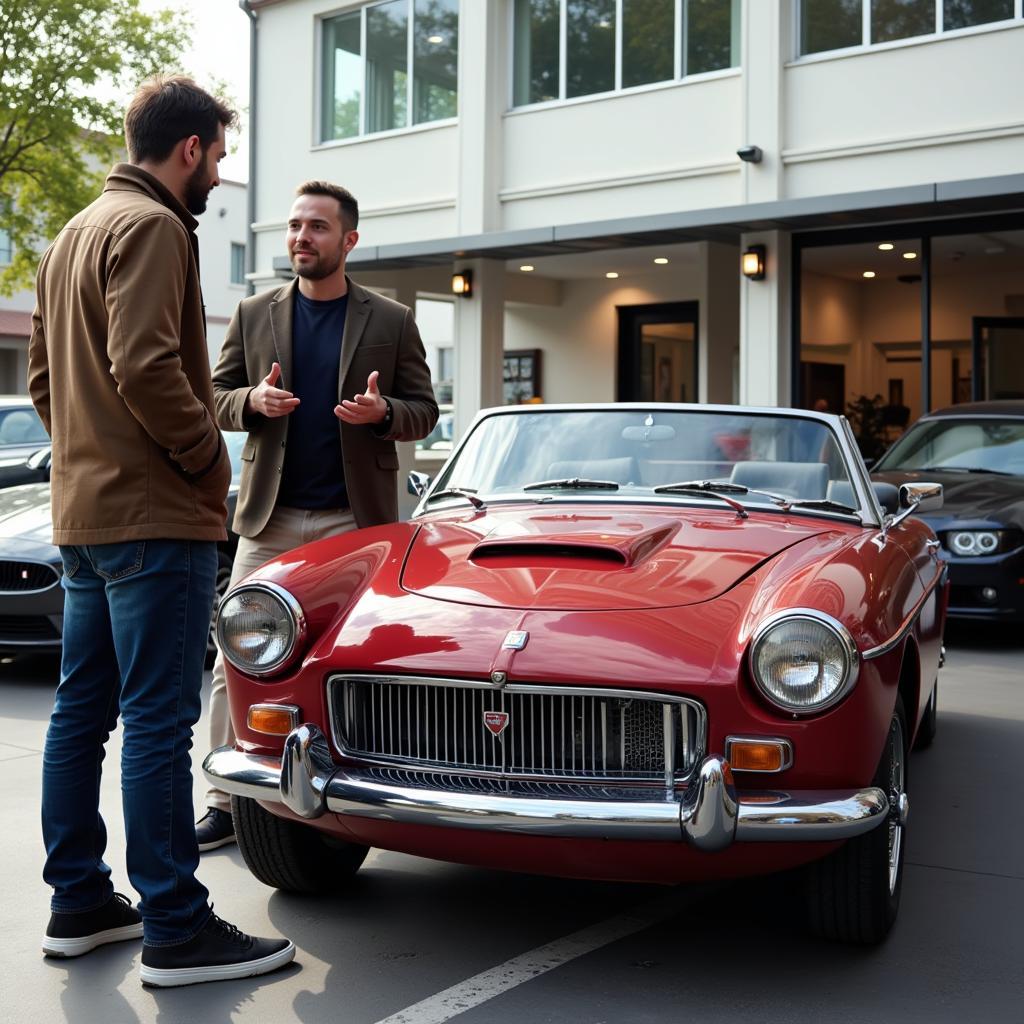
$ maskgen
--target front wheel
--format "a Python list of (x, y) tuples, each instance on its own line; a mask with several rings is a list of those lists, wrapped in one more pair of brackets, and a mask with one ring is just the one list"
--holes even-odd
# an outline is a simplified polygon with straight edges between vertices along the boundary
[(344, 890), (360, 867), (369, 850), (367, 846), (349, 843), (324, 834), (311, 826), (279, 818), (267, 811), (255, 800), (232, 795), (231, 804), (237, 842), (247, 866), (255, 877), (269, 886), (286, 891), (301, 893), (334, 894)]
[(902, 702), (898, 697), (882, 755), (873, 783), (887, 792), (889, 804), (887, 820), (867, 833), (848, 841), (838, 851), (807, 867), (805, 877), (805, 903), (809, 927), (816, 934), (827, 939), (866, 945), (877, 944), (885, 938), (896, 919), (901, 895), (906, 828), (902, 811), (906, 793), (907, 728)]

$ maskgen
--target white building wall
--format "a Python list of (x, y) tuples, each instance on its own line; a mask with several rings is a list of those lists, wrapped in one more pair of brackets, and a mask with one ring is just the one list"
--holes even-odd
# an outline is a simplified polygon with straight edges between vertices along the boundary
[(207, 320), (207, 341), (212, 366), (216, 360), (230, 320), (238, 304), (246, 294), (246, 285), (231, 283), (231, 244), (245, 245), (247, 240), (247, 187), (244, 183), (222, 180), (220, 185), (211, 192), (206, 212), (197, 218), (199, 225), (197, 232), (199, 240), (201, 277)]

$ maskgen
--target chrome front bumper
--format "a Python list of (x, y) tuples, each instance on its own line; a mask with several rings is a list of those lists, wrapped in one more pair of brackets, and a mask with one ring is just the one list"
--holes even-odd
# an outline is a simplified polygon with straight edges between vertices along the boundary
[(679, 795), (659, 789), (629, 792), (629, 799), (610, 798), (605, 788), (596, 799), (455, 790), (438, 785), (397, 783), (384, 774), (335, 766), (325, 736), (315, 725), (305, 724), (290, 732), (281, 758), (242, 753), (231, 747), (216, 748), (204, 761), (203, 770), (210, 783), (223, 791), (264, 802), (281, 802), (301, 818), (313, 819), (327, 812), (383, 821), (557, 837), (685, 842), (703, 851), (720, 851), (735, 842), (788, 842), (845, 840), (875, 828), (886, 819), (890, 807), (884, 790), (873, 786), (857, 791), (746, 792), (738, 799), (727, 760), (718, 756), (706, 756), (689, 788)]

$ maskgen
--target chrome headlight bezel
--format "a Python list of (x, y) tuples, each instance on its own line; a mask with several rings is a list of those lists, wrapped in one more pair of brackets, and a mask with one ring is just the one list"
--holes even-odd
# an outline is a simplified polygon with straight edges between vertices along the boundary
[[(307, 622), (301, 606), (296, 598), (284, 588), (272, 582), (260, 581), (243, 584), (230, 590), (224, 597), (219, 607), (217, 621), (217, 643), (222, 655), (231, 665), (244, 674), (258, 678), (265, 678), (276, 674), (293, 662), (296, 654), (303, 649), (307, 633)], [(251, 592), (259, 592), (270, 597), (278, 603), (291, 625), (290, 637), (282, 654), (268, 664), (256, 666), (237, 657), (224, 639), (224, 611), (229, 601), (243, 594)]]
[[(773, 706), (795, 716), (817, 715), (837, 705), (851, 692), (858, 678), (861, 658), (855, 640), (843, 624), (833, 617), (815, 609), (795, 608), (778, 612), (763, 620), (754, 631), (748, 649), (748, 666), (751, 677), (759, 693)], [(824, 699), (812, 704), (790, 702), (772, 689), (764, 682), (758, 670), (759, 653), (773, 631), (791, 622), (809, 622), (830, 632), (838, 642), (844, 658), (844, 664), (840, 684)]]
[(944, 545), (953, 556), (964, 558), (971, 558), (991, 556), (1000, 553), (1004, 545), (1004, 531), (996, 529), (952, 529), (945, 532)]

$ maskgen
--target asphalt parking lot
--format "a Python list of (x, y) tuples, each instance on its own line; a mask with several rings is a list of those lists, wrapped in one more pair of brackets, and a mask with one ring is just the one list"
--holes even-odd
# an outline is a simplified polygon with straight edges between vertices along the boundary
[[(949, 630), (947, 665), (940, 677), (940, 730), (934, 746), (910, 759), (912, 812), (901, 917), (885, 945), (867, 951), (817, 943), (800, 931), (784, 878), (675, 889), (552, 880), (449, 865), (388, 853), (372, 853), (348, 896), (331, 899), (298, 898), (271, 891), (249, 876), (234, 845), (204, 855), (200, 871), (219, 913), (249, 931), (288, 934), (299, 946), (295, 964), (266, 978), (160, 991), (141, 988), (137, 977), (139, 945), (123, 943), (72, 961), (46, 961), (38, 948), (48, 914), (48, 896), (40, 877), (43, 854), (37, 817), (41, 752), (57, 668), (52, 660), (0, 664), (0, 756), (5, 776), (0, 814), (0, 855), (5, 871), (0, 1022), (108, 1024), (251, 1021), (416, 1024), (517, 1024), (675, 1021), (726, 1022), (1024, 1021), (1024, 815), (1014, 776), (1024, 738), (1024, 633), (959, 629)], [(103, 797), (115, 883), (133, 897), (123, 868), (116, 735), (107, 760)], [(196, 778), (197, 801), (206, 787)]]

